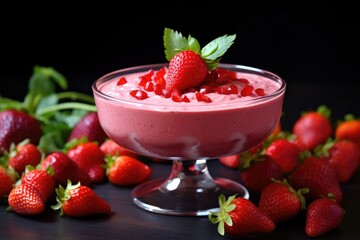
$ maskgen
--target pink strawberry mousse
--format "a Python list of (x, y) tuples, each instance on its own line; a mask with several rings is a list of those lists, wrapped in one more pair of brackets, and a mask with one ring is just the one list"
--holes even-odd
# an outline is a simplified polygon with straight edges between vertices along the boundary
[[(124, 69), (107, 74), (96, 81), (93, 85), (93, 90), (100, 122), (107, 135), (120, 145), (130, 150), (149, 157), (185, 160), (195, 160), (201, 158), (213, 158), (230, 155), (244, 151), (260, 143), (273, 131), (281, 116), (286, 83), (279, 77), (272, 73), (258, 69), (238, 65), (222, 64), (221, 66), (237, 72), (237, 78), (246, 78), (254, 88), (263, 88), (266, 96), (258, 96), (254, 94), (245, 97), (238, 94), (219, 94), (215, 92), (207, 93), (206, 96), (210, 97), (212, 102), (196, 101), (195, 92), (184, 93), (191, 102), (176, 102), (169, 98), (157, 95), (153, 92), (147, 92), (148, 98), (140, 100), (135, 98), (128, 93), (134, 89), (138, 89), (139, 77), (145, 74), (150, 69), (159, 70), (164, 64), (157, 64)], [(116, 84), (120, 77), (125, 77), (127, 83), (120, 85)], [(245, 86), (239, 81), (235, 83), (239, 91)]]

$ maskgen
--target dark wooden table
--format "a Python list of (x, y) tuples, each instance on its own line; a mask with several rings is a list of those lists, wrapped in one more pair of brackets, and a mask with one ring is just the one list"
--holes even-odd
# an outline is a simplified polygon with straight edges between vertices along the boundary
[[(5, 211), (5, 205), (1, 204), (0, 215), (0, 235), (2, 240), (9, 239), (34, 239), (38, 240), (49, 239), (55, 240), (60, 239), (74, 240), (83, 239), (165, 239), (226, 239), (217, 233), (216, 226), (210, 223), (207, 217), (183, 217), (162, 215), (145, 211), (135, 206), (130, 197), (131, 188), (118, 187), (108, 183), (95, 185), (94, 190), (102, 197), (111, 204), (113, 212), (111, 216), (104, 218), (80, 219), (74, 219), (67, 217), (59, 217), (57, 213), (50, 209), (40, 216), (36, 217), (26, 217)], [(351, 181), (342, 185), (344, 196), (343, 206), (347, 212), (344, 220), (340, 228), (327, 234), (323, 235), (322, 239), (360, 239), (360, 232), (359, 225), (360, 217), (359, 213), (360, 207), (360, 172), (358, 171)], [(300, 215), (299, 217), (277, 226), (276, 230), (270, 234), (256, 236), (250, 239), (308, 239), (304, 231), (304, 216)], [(222, 165), (216, 160), (210, 160), (208, 164), (209, 170), (214, 177), (221, 176), (240, 181), (239, 173)], [(153, 178), (166, 177), (171, 171), (171, 163), (150, 163), (154, 171)], [(250, 199), (257, 201), (256, 195), (251, 195)]]

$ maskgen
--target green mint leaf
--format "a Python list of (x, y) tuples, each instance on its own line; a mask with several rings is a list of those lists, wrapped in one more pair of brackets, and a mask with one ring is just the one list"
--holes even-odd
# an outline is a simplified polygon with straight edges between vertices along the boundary
[(201, 49), (201, 55), (202, 57), (208, 65), (209, 69), (214, 69), (218, 64), (219, 63), (221, 58), (234, 42), (235, 38), (236, 38), (236, 34), (232, 35), (225, 35), (217, 38), (208, 43), (208, 44)]
[(195, 52), (200, 53), (200, 45), (198, 41), (194, 38), (189, 35), (188, 39), (185, 37), (180, 33), (169, 28), (165, 28), (164, 33), (163, 41), (164, 41), (165, 52), (165, 56), (168, 61), (170, 61), (173, 57), (173, 56), (182, 51), (187, 50), (191, 50)]

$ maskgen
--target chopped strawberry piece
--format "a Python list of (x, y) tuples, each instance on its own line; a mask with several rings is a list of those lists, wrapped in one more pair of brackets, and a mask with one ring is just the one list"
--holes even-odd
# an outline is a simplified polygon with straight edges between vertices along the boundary
[(127, 81), (125, 77), (122, 77), (118, 80), (117, 85), (118, 86), (123, 85), (127, 83)]
[(137, 99), (142, 100), (148, 98), (148, 94), (144, 91), (140, 90), (132, 90), (130, 93), (130, 95)]
[(254, 88), (254, 87), (250, 85), (246, 85), (246, 87), (245, 85), (241, 91), (241, 95), (245, 97), (245, 96), (249, 96), (252, 95)]

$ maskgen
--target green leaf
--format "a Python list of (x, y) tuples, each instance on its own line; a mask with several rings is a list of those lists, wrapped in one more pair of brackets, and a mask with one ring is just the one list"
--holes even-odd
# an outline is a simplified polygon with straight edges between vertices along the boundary
[(173, 57), (173, 56), (182, 51), (187, 50), (191, 50), (195, 52), (200, 53), (200, 45), (198, 41), (194, 38), (189, 35), (188, 39), (185, 37), (180, 33), (169, 28), (165, 28), (164, 33), (163, 41), (164, 41), (165, 52), (165, 56), (168, 61), (170, 61)]
[(201, 53), (202, 58), (203, 58), (208, 65), (209, 69), (213, 69), (217, 66), (220, 61), (221, 58), (234, 42), (236, 37), (236, 34), (232, 35), (225, 35), (217, 38), (208, 43), (205, 47), (202, 48)]

